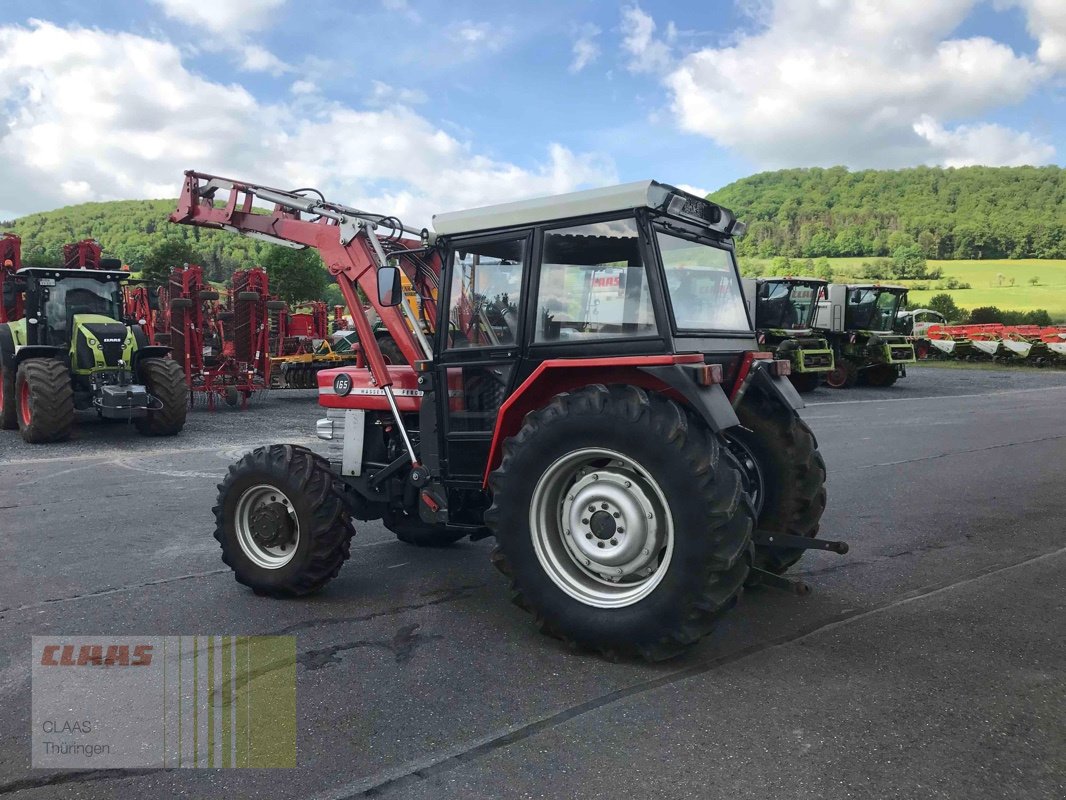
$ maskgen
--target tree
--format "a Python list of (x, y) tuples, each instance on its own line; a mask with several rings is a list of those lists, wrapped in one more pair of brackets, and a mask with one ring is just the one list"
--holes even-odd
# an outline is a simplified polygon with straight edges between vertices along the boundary
[(161, 286), (167, 283), (173, 269), (189, 264), (200, 264), (201, 256), (184, 239), (170, 238), (156, 244), (144, 259), (143, 266), (141, 272), (141, 279), (153, 286)]
[(824, 257), (815, 262), (814, 277), (831, 282), (834, 278), (834, 273), (831, 264), (827, 258)]
[(298, 250), (275, 246), (268, 250), (261, 263), (269, 277), (271, 292), (290, 304), (305, 301), (323, 299), (330, 277), (316, 251), (309, 248)]
[(988, 307), (981, 307), (975, 308), (970, 312), (969, 321), (972, 324), (983, 324), (1003, 322), (1004, 313), (997, 307), (992, 306)]
[(965, 316), (963, 312), (956, 303), (951, 295), (946, 293), (942, 293), (933, 296), (928, 303), (928, 308), (943, 315), (947, 321), (951, 322), (960, 320)]
[(914, 244), (898, 246), (893, 252), (893, 276), (900, 279), (917, 278), (923, 277), (925, 273), (926, 259), (919, 245)]
[(1028, 283), (1033, 286), (1037, 286), (1039, 283), (1039, 277), (1037, 276), (1033, 276), (1028, 279)]

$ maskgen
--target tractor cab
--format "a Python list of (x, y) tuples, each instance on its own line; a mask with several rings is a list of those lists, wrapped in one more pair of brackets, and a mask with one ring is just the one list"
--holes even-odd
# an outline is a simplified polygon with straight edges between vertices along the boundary
[(750, 314), (754, 317), (759, 345), (773, 349), (778, 358), (789, 359), (791, 363), (790, 379), (799, 392), (808, 392), (818, 388), (825, 374), (833, 369), (833, 355), (827, 341), (812, 331), (819, 298), (824, 295), (827, 282), (814, 278), (775, 277), (742, 280)]
[(906, 287), (876, 284), (829, 284), (824, 299), (819, 302), (814, 326), (826, 336), (833, 348), (835, 365), (826, 382), (833, 388), (848, 388), (860, 382), (873, 386), (890, 386), (906, 374), (906, 364), (915, 362), (914, 348), (907, 338), (893, 331), (899, 310), (906, 302), (907, 291)]

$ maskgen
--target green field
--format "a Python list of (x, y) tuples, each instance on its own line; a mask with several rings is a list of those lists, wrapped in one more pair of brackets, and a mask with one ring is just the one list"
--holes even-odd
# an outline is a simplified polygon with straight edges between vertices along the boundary
[[(926, 305), (932, 296), (942, 293), (949, 293), (959, 306), (967, 310), (983, 306), (995, 306), (1003, 310), (1029, 311), (1044, 308), (1056, 322), (1066, 322), (1066, 261), (1055, 260), (1024, 259), (1020, 260), (930, 260), (927, 265), (931, 269), (938, 267), (944, 271), (942, 280), (952, 277), (971, 285), (970, 289), (936, 289), (934, 280), (900, 281), (902, 285), (925, 284), (930, 288), (924, 291), (910, 290), (909, 305), (914, 308)], [(834, 271), (835, 280), (843, 281), (859, 280), (856, 275), (863, 262), (871, 258), (831, 258), (830, 262)], [(742, 263), (759, 264), (764, 270), (769, 261), (764, 259), (742, 259)], [(802, 273), (804, 259), (793, 259), (797, 275)], [(1028, 283), (1031, 277), (1038, 277), (1038, 284), (1033, 286)], [(1005, 277), (1000, 286), (998, 275)], [(1014, 278), (1014, 287), (1008, 284)]]

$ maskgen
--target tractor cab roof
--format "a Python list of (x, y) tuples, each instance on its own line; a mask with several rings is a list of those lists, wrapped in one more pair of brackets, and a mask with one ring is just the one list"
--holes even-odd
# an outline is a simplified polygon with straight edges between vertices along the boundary
[(828, 285), (828, 281), (820, 278), (804, 276), (769, 276), (765, 277), (760, 277), (756, 279), (757, 284), (772, 282), (786, 282), (809, 283), (824, 285)]
[(869, 289), (886, 290), (894, 292), (904, 292), (908, 291), (907, 287), (898, 285), (875, 283), (857, 283), (853, 284), (846, 284), (848, 290), (865, 289)]
[(130, 273), (119, 270), (71, 269), (60, 268), (26, 267), (18, 271), (16, 275), (29, 277), (58, 279), (71, 278), (86, 278), (93, 279), (103, 282), (115, 281), (126, 282), (130, 281)]
[(434, 230), (440, 235), (451, 235), (517, 227), (532, 224), (645, 208), (680, 219), (720, 234), (741, 236), (745, 227), (730, 210), (669, 185), (651, 179), (624, 184), (433, 215)]

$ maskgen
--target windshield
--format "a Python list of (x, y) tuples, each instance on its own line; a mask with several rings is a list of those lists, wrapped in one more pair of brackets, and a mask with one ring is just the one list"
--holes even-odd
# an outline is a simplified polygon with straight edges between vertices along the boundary
[(898, 289), (889, 289), (874, 287), (850, 289), (847, 296), (846, 319), (846, 327), (850, 329), (882, 331), (892, 331), (895, 323), (897, 310), (905, 293)]
[(41, 288), (44, 293), (44, 313), (49, 331), (54, 341), (65, 342), (69, 339), (69, 331), (74, 316), (80, 314), (96, 314), (108, 317), (114, 320), (122, 320), (122, 305), (121, 290), (115, 282), (103, 282), (90, 278), (63, 278), (56, 281), (56, 286)]
[(756, 317), (759, 328), (806, 329), (811, 327), (816, 306), (817, 291), (820, 285), (812, 282), (778, 281), (768, 281), (758, 284)]
[(715, 331), (742, 331), (751, 329), (744, 300), (741, 291), (731, 251), (657, 231), (657, 238), (676, 327), (680, 330)]

